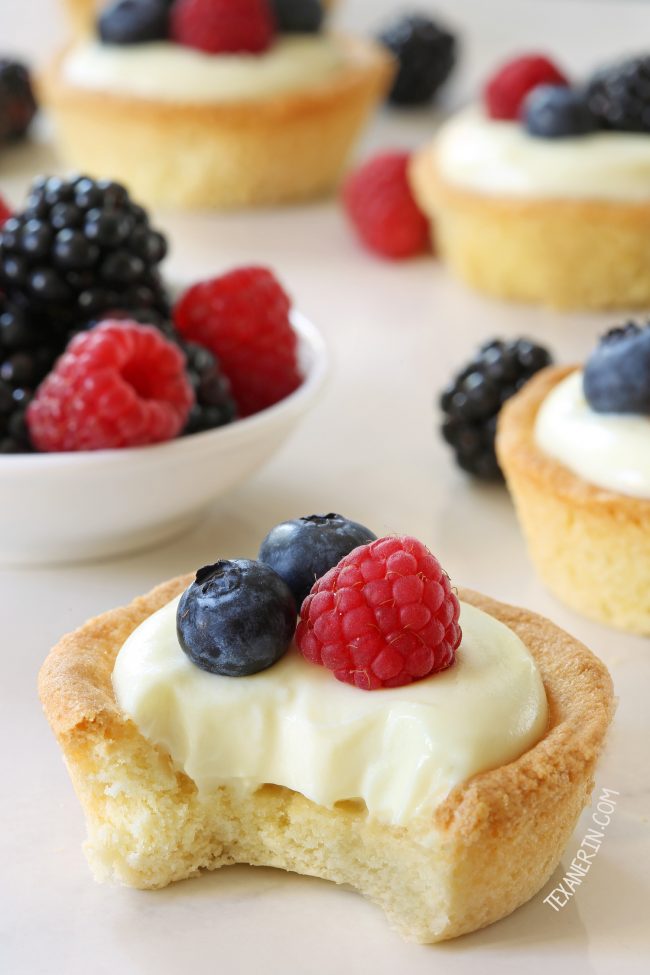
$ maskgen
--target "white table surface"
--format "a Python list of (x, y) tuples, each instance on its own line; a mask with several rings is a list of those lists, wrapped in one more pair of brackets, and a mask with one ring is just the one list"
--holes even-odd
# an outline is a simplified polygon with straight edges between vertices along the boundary
[[(579, 360), (616, 316), (566, 315), (502, 304), (469, 293), (429, 258), (392, 266), (360, 251), (334, 202), (290, 210), (225, 216), (160, 214), (159, 221), (174, 241), (168, 274), (188, 280), (243, 263), (268, 261), (285, 281), (297, 304), (324, 330), (336, 364), (326, 394), (302, 428), (261, 473), (217, 505), (201, 527), (167, 547), (101, 565), (0, 572), (4, 659), (0, 691), (0, 766), (4, 771), (0, 802), (0, 971), (4, 973), (170, 973), (179, 971), (321, 975), (349, 969), (356, 972), (461, 973), (637, 973), (650, 971), (650, 765), (648, 759), (650, 660), (648, 643), (589, 623), (548, 596), (531, 570), (505, 488), (472, 485), (457, 471), (434, 429), (433, 399), (452, 372), (485, 337), (527, 334), (548, 343), (561, 361)], [(274, 871), (235, 867), (151, 894), (95, 885), (81, 853), (83, 818), (35, 694), (36, 673), (42, 660), (58, 637), (90, 616), (126, 601), (163, 579), (220, 557), (253, 556), (264, 533), (280, 519), (332, 508), (364, 522), (378, 531), (419, 535), (439, 555), (454, 580), (544, 613), (585, 641), (610, 666), (619, 699), (618, 712), (596, 783), (621, 794), (594, 865), (570, 903), (557, 913), (542, 902), (576, 852), (593, 808), (585, 812), (556, 874), (543, 891), (508, 919), (451, 943), (429, 947), (405, 945), (387, 927), (379, 911), (354, 894), (326, 883)], [(450, 91), (449, 105), (459, 101), (498, 57), (541, 45), (579, 71), (628, 49), (636, 51), (650, 34), (650, 11), (641, 3), (439, 1), (435, 7), (463, 31), (464, 65)], [(50, 51), (64, 30), (53, 0), (0, 0), (1, 46), (39, 59)], [(0, 189), (18, 204), (30, 175), (57, 166), (44, 132), (40, 144), (0, 156)], [(365, 145), (417, 145), (433, 127), (432, 113), (382, 113), (369, 131)], [(400, 3), (351, 1), (340, 20), (367, 30)]]

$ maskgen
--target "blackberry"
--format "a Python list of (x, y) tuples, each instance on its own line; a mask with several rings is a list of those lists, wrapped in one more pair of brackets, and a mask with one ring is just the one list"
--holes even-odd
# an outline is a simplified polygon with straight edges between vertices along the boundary
[(25, 421), (25, 412), (36, 388), (50, 370), (60, 351), (58, 342), (47, 344), (42, 341), (43, 332), (39, 323), (25, 315), (21, 309), (10, 305), (4, 299), (0, 301), (0, 453), (29, 453), (32, 449)]
[(322, 3), (318, 0), (271, 0), (271, 5), (278, 31), (282, 33), (316, 33), (321, 29), (324, 13)]
[(533, 374), (551, 363), (551, 356), (546, 349), (524, 338), (513, 340), (494, 339), (481, 346), (477, 354), (455, 377), (440, 396), (440, 406), (444, 415), (441, 431), (444, 438), (454, 451), (458, 465), (469, 474), (484, 480), (495, 480), (503, 478), (495, 455), (494, 442), (499, 411), (503, 403), (518, 391)]
[(597, 72), (586, 86), (586, 102), (602, 128), (636, 132), (650, 132), (650, 56), (641, 56), (626, 60)]
[(237, 416), (237, 407), (231, 393), (230, 383), (220, 369), (216, 357), (206, 348), (195, 343), (181, 341), (180, 345), (186, 355), (188, 376), (197, 400), (192, 408), (183, 434), (188, 435), (216, 428), (232, 422)]
[(397, 105), (418, 105), (430, 101), (450, 75), (456, 61), (457, 45), (454, 35), (425, 16), (415, 14), (400, 18), (387, 26), (377, 39), (395, 56), (398, 63), (398, 71), (389, 96), (389, 101)]
[(40, 177), (32, 185), (25, 210), (8, 219), (0, 232), (0, 286), (13, 305), (21, 307), (40, 320), (51, 333), (64, 336), (82, 327), (85, 322), (112, 309), (141, 308), (169, 316), (169, 301), (158, 268), (167, 250), (166, 239), (150, 226), (146, 211), (132, 202), (125, 188), (116, 183), (79, 176), (70, 178)]
[(37, 104), (32, 90), (29, 72), (24, 64), (7, 58), (0, 58), (0, 143), (16, 140), (24, 136), (37, 110)]

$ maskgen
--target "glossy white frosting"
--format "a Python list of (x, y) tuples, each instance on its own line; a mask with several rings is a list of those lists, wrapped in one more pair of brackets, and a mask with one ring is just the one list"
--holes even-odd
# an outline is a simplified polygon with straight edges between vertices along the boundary
[(139, 45), (105, 45), (95, 41), (84, 42), (69, 52), (63, 64), (63, 75), (67, 82), (84, 88), (164, 101), (196, 103), (224, 102), (253, 100), (304, 89), (324, 82), (340, 69), (346, 57), (341, 44), (333, 35), (319, 35), (281, 37), (269, 50), (260, 55), (242, 54), (212, 55), (181, 45), (168, 42), (156, 42)]
[(529, 136), (521, 123), (489, 119), (480, 108), (473, 106), (460, 112), (443, 124), (436, 138), (436, 161), (443, 179), (462, 188), (487, 194), (526, 197), (569, 198), (640, 201), (650, 201), (650, 135), (620, 132), (600, 132), (578, 137), (546, 139)]
[(468, 604), (461, 604), (462, 641), (455, 664), (444, 672), (404, 688), (364, 691), (337, 681), (329, 670), (306, 661), (294, 647), (272, 668), (246, 678), (221, 677), (196, 668), (182, 651), (176, 635), (176, 599), (143, 622), (123, 645), (114, 666), (113, 683), (118, 704), (147, 738), (167, 749), (176, 763), (206, 792), (224, 783), (252, 790), (266, 783), (285, 786), (326, 807), (351, 799), (363, 799), (370, 815), (388, 823), (403, 823), (437, 805), (453, 787), (477, 773), (512, 761), (539, 740), (547, 725), (547, 705), (542, 681), (533, 659), (521, 640), (503, 624)]
[(650, 417), (627, 414), (604, 414), (592, 410), (584, 396), (581, 370), (576, 370), (554, 387), (542, 403), (537, 415), (534, 434), (537, 445), (547, 454), (559, 461), (572, 472), (591, 484), (623, 494), (650, 499)]

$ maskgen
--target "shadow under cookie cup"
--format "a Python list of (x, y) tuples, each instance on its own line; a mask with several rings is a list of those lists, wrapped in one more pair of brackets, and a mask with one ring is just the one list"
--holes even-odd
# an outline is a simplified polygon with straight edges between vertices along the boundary
[(410, 172), (411, 186), (419, 204), (431, 221), (438, 252), (460, 278), (477, 290), (499, 298), (539, 304), (559, 309), (576, 310), (646, 307), (650, 304), (650, 202), (511, 196), (482, 193), (452, 184), (441, 175), (435, 145), (426, 146), (414, 155)]
[(578, 367), (548, 367), (536, 375), (501, 409), (496, 440), (497, 456), (511, 493), (532, 561), (545, 584), (563, 602), (588, 617), (621, 629), (642, 634), (650, 634), (650, 500), (621, 494), (589, 483), (543, 451), (536, 445), (534, 430), (538, 411), (548, 394)]
[(360, 804), (342, 803), (327, 809), (288, 789), (269, 784), (247, 794), (225, 786), (201, 795), (194, 782), (174, 766), (168, 753), (147, 741), (117, 707), (111, 681), (114, 660), (124, 640), (146, 618), (182, 591), (193, 578), (183, 577), (164, 584), (125, 607), (101, 615), (59, 641), (43, 665), (38, 683), (45, 712), (61, 747), (88, 824), (86, 852), (96, 877), (150, 889), (227, 864), (246, 863), (277, 867), (352, 885), (384, 910), (391, 925), (410, 941), (434, 942), (469, 932), (503, 917), (534, 895), (552, 874), (593, 788), (595, 767), (613, 712), (612, 683), (604, 666), (584, 646), (542, 617), (463, 590), (460, 597), (499, 619), (519, 635), (535, 659), (544, 684), (549, 708), (549, 725), (542, 739), (515, 761), (475, 776), (454, 789), (434, 811), (403, 826), (390, 826), (369, 818)]

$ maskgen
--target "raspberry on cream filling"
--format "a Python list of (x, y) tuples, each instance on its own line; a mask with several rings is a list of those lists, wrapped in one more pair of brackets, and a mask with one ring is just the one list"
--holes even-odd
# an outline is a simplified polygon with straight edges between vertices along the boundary
[(163, 41), (134, 45), (106, 45), (93, 40), (78, 45), (67, 54), (63, 64), (63, 76), (68, 83), (84, 88), (135, 97), (182, 103), (216, 103), (267, 99), (277, 95), (305, 90), (327, 81), (346, 64), (345, 49), (335, 36), (322, 34), (280, 36), (269, 50), (261, 54), (208, 54), (190, 47)]
[(547, 703), (540, 673), (524, 644), (508, 627), (478, 609), (462, 602), (460, 620), (463, 636), (454, 665), (441, 673), (401, 688), (364, 692), (334, 679), (327, 669), (310, 663), (293, 646), (272, 668), (241, 679), (211, 674), (195, 666), (181, 649), (176, 632), (176, 599), (143, 622), (126, 641), (116, 660), (112, 681), (118, 705), (145, 737), (167, 750), (177, 765), (206, 793), (223, 785), (252, 790), (269, 783), (289, 788), (324, 806), (354, 799), (364, 801), (370, 816), (387, 823), (401, 824), (430, 811), (457, 785), (475, 774), (513, 761), (541, 738), (547, 725)]

